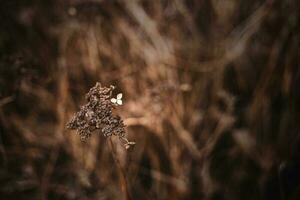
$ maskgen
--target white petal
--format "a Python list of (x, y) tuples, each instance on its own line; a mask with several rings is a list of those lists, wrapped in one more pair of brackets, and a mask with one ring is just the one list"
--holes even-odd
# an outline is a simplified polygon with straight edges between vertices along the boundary
[(118, 99), (117, 102), (118, 105), (122, 105), (122, 100)]
[(117, 99), (122, 99), (122, 95), (123, 97), (122, 93), (120, 93), (117, 95)]
[(113, 98), (111, 100), (112, 103), (117, 103), (117, 99)]

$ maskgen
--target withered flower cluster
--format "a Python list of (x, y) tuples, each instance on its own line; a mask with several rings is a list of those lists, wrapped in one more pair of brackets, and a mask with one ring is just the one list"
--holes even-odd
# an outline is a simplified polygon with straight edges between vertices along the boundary
[(112, 93), (115, 88), (114, 86), (106, 87), (101, 87), (101, 83), (96, 83), (96, 85), (90, 89), (90, 90), (86, 95), (87, 104), (81, 107), (80, 111), (76, 113), (67, 125), (67, 129), (75, 129), (80, 136), (82, 141), (86, 141), (90, 137), (92, 133), (97, 132), (101, 132), (105, 137), (109, 137), (113, 135), (118, 136), (120, 140), (125, 147), (127, 149), (134, 145), (134, 142), (129, 142), (125, 135), (125, 126), (120, 116), (113, 114), (113, 109), (115, 109), (118, 104), (112, 102)]

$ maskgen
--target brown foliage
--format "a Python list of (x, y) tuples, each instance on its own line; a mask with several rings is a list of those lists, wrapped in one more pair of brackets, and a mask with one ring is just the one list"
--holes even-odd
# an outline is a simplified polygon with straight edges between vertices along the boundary
[[(300, 190), (299, 153), (300, 108), (299, 25), (299, 3), (295, 0), (284, 1), (260, 0), (247, 1), (195, 0), (169, 0), (151, 1), (147, 0), (59, 1), (23, 1), (11, 0), (0, 5), (0, 21), (3, 28), (0, 33), (0, 199), (168, 199), (298, 199)], [(124, 93), (124, 105), (117, 108), (110, 100), (113, 88), (107, 85), (116, 85), (115, 93)], [(131, 139), (137, 143), (132, 151), (126, 151), (119, 143), (118, 137), (126, 145)], [(90, 138), (83, 143), (78, 136), (65, 127), (71, 118), (68, 128), (77, 129), (83, 139)], [(93, 132), (101, 131), (105, 136), (118, 135), (108, 139)], [(84, 94), (92, 87), (86, 98), (86, 103), (83, 108)]]

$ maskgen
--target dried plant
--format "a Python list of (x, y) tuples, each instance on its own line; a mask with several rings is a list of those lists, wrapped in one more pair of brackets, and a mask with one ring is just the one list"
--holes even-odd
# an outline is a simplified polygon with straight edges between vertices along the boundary
[[(300, 81), (299, 55), (300, 49), (300, 1), (293, 0), (287, 1), (260, 0), (246, 1), (195, 0), (155, 1), (140, 0), (122, 1), (77, 1), (22, 1), (12, 0), (0, 5), (0, 20), (4, 28), (0, 36), (0, 199), (175, 199), (231, 200), (270, 199), (285, 199), (298, 200), (300, 195), (299, 173), (300, 165), (300, 95), (299, 91)], [(77, 104), (84, 88), (90, 88), (91, 80), (101, 80), (122, 85), (122, 92), (131, 98), (123, 105), (116, 89), (103, 83), (92, 89), (84, 103)], [(132, 146), (124, 135), (130, 132), (131, 139), (139, 143), (129, 156), (121, 143), (128, 147)], [(76, 115), (67, 126), (72, 129), (71, 140), (65, 132), (66, 120), (70, 120), (70, 113)], [(88, 145), (80, 144), (80, 138), (89, 141)], [(75, 113), (73, 104), (78, 107)]]
[(122, 119), (119, 115), (114, 115), (113, 111), (117, 106), (122, 105), (122, 94), (118, 94), (116, 98), (112, 98), (112, 94), (115, 86), (106, 87), (102, 87), (100, 83), (97, 82), (95, 86), (90, 89), (90, 90), (86, 95), (87, 104), (81, 107), (80, 111), (76, 113), (67, 125), (67, 129), (75, 129), (80, 136), (82, 141), (86, 141), (91, 135), (91, 134), (100, 130), (105, 137), (110, 137), (113, 135), (117, 136), (122, 143), (127, 150), (136, 143), (135, 142), (131, 142), (126, 138), (125, 133), (125, 126)]

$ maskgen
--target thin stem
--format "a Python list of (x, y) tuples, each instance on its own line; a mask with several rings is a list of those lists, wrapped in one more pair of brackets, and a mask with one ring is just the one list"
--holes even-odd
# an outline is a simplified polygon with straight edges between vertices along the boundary
[(114, 145), (111, 138), (108, 138), (109, 142), (110, 149), (114, 160), (117, 166), (122, 177), (122, 191), (125, 192), (126, 200), (130, 200), (132, 199), (129, 192), (128, 188), (128, 184), (125, 170), (122, 167), (118, 158), (117, 157), (115, 150)]

